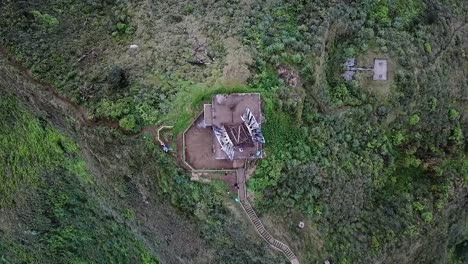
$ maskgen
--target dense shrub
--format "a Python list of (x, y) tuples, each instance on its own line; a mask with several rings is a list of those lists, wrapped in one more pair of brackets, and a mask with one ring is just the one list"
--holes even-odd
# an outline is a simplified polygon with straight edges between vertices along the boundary
[(127, 78), (123, 69), (118, 66), (115, 66), (115, 65), (110, 68), (107, 79), (111, 88), (114, 89), (119, 89), (125, 87), (127, 84)]

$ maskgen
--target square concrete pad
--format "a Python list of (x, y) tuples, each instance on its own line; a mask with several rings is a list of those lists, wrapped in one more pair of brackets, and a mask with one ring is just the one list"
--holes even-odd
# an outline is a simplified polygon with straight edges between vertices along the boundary
[(375, 59), (374, 62), (374, 71), (373, 80), (387, 80), (387, 60), (383, 59)]

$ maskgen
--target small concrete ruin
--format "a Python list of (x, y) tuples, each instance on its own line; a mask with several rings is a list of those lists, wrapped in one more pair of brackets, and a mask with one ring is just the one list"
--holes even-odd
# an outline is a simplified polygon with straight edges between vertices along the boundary
[(345, 68), (346, 68), (345, 72), (341, 75), (346, 81), (350, 81), (354, 79), (355, 76), (358, 71), (373, 71), (373, 80), (376, 81), (386, 81), (387, 79), (387, 60), (385, 59), (374, 59), (374, 63), (373, 68), (359, 67), (357, 67), (357, 60), (354, 58), (348, 58), (344, 64)]
[(342, 77), (347, 81), (352, 81), (356, 73), (356, 71), (354, 68), (356, 65), (356, 59), (354, 58), (349, 58), (345, 63), (346, 69), (345, 73), (342, 74)]

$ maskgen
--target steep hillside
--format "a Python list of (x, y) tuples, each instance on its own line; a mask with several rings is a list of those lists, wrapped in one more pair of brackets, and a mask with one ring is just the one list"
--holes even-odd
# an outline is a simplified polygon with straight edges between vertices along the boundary
[(274, 254), (253, 232), (246, 219), (240, 217), (239, 209), (227, 209), (235, 202), (226, 198), (224, 190), (215, 185), (208, 185), (191, 182), (189, 175), (177, 166), (175, 161), (163, 154), (150, 135), (143, 134), (136, 136), (124, 135), (102, 123), (86, 124), (73, 105), (52, 94), (49, 86), (36, 82), (2, 56), (0, 62), (0, 87), (2, 111), (1, 134), (2, 199), (0, 221), (0, 261), (7, 263), (107, 263), (111, 262), (128, 263), (201, 263), (225, 261), (238, 262), (281, 263), (282, 257)]
[[(227, 196), (222, 185), (197, 183), (153, 142), (151, 135), (139, 132), (143, 128), (165, 124), (174, 126), (173, 135), (183, 131), (214, 93), (260, 91), (263, 102), (266, 158), (259, 162), (248, 185), (260, 217), (275, 237), (287, 242), (303, 263), (420, 263), (465, 263), (468, 258), (468, 3), (462, 0), (326, 1), (172, 1), (40, 0), (36, 1), (5, 1), (0, 4), (0, 45), (4, 51), (0, 63), (2, 162), (0, 194), (0, 262), (48, 262), (94, 261), (101, 251), (107, 259), (102, 262), (225, 263), (279, 263), (286, 261), (259, 238), (237, 204)], [(376, 58), (388, 61), (387, 81), (374, 81), (370, 71), (358, 72), (352, 81), (343, 80), (344, 61), (355, 57), (359, 67), (370, 68)], [(300, 221), (305, 223), (304, 229), (297, 228)]]

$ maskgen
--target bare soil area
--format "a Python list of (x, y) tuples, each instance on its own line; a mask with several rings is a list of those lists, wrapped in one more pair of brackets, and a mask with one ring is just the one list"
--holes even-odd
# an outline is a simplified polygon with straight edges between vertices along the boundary
[(245, 84), (251, 75), (249, 70), (249, 66), (254, 62), (250, 54), (242, 45), (237, 39), (230, 37), (225, 40), (224, 44), (227, 50), (227, 55), (225, 61), (226, 64), (223, 69), (223, 79), (227, 82), (232, 82), (241, 84)]

